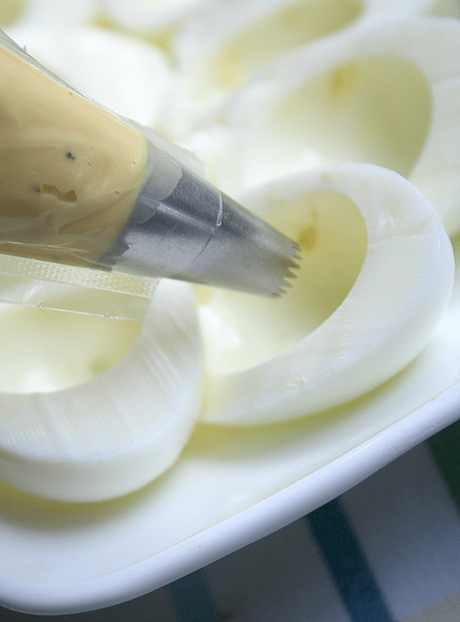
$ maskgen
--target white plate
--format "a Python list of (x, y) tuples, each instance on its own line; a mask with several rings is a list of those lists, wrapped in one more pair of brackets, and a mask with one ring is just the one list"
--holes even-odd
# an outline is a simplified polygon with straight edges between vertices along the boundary
[[(176, 467), (143, 490), (128, 497), (100, 504), (75, 505), (40, 501), (0, 484), (0, 605), (28, 613), (54, 614), (79, 612), (112, 605), (134, 598), (162, 586), (284, 526), (345, 491), (406, 451), (460, 417), (460, 278), (458, 274), (452, 301), (431, 342), (417, 360), (386, 385), (354, 402), (320, 415), (287, 424), (259, 428), (230, 430), (199, 425)], [(460, 255), (459, 238), (455, 243), (457, 259)]]

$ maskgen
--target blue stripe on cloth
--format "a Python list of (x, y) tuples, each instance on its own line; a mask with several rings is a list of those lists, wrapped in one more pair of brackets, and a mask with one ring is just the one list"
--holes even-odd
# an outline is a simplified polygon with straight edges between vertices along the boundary
[(208, 586), (201, 571), (197, 571), (176, 581), (168, 586), (169, 591), (174, 604), (178, 622), (215, 622), (219, 620), (218, 610)]
[(357, 539), (337, 498), (305, 517), (318, 544), (344, 604), (353, 622), (391, 622), (392, 618), (384, 602), (378, 586)]

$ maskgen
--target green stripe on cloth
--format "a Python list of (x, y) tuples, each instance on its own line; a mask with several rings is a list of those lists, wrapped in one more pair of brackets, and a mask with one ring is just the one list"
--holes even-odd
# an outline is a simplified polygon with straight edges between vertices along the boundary
[(458, 421), (435, 435), (427, 441), (446, 484), (458, 508), (460, 509), (460, 421)]

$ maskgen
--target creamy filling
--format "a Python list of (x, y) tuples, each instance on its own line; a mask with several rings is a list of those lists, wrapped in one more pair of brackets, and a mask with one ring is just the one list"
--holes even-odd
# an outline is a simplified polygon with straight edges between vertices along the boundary
[(131, 213), (140, 190), (147, 161), (146, 139), (136, 130), (57, 81), (8, 48), (0, 45), (0, 64), (2, 79), (0, 95), (0, 252), (68, 264), (85, 266), (97, 264), (99, 259), (115, 242)]

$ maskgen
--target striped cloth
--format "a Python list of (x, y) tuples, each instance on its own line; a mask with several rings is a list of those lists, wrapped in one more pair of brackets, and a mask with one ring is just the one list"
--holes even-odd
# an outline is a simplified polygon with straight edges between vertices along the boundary
[(0, 609), (0, 621), (5, 622), (32, 622), (36, 620), (61, 620), (67, 622), (135, 621), (140, 622), (446, 622), (458, 622), (460, 618), (460, 423), (457, 422), (406, 454), (343, 495), (280, 531), (153, 593), (125, 604), (98, 611), (68, 616), (31, 616)]

